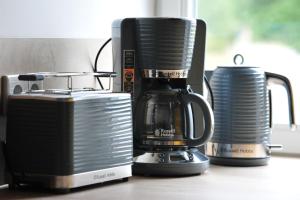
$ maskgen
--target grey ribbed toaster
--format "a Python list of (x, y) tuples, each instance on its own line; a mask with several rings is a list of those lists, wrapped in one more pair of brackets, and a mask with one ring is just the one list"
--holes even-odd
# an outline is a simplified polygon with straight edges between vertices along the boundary
[(88, 90), (50, 90), (46, 91), (31, 91), (23, 94), (9, 95), (8, 100), (7, 125), (7, 139), (6, 150), (9, 169), (12, 175), (12, 185), (27, 183), (37, 183), (49, 188), (58, 189), (68, 189), (103, 182), (119, 179), (125, 179), (131, 176), (132, 152), (132, 122), (131, 99), (130, 94), (124, 93), (104, 93), (100, 91)]

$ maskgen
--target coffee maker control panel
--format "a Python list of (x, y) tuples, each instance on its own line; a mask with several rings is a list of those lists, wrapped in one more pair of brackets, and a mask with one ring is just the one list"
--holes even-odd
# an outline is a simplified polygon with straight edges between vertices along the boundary
[(134, 86), (135, 70), (134, 72), (135, 66), (135, 50), (124, 50), (123, 59), (123, 65), (124, 63), (123, 71), (123, 89), (124, 91), (132, 94), (133, 96), (134, 90)]

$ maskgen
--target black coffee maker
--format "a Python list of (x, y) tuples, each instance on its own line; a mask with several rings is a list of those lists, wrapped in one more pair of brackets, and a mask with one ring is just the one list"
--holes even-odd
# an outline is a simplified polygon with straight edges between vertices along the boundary
[(170, 176), (179, 175), (190, 175), (202, 173), (208, 169), (208, 160), (199, 147), (204, 145), (211, 137), (214, 123), (212, 111), (206, 100), (202, 97), (203, 73), (206, 24), (201, 20), (170, 18), (128, 18), (114, 22), (112, 31), (113, 35), (112, 39), (114, 63), (114, 71), (121, 74), (121, 78), (114, 81), (113, 90), (132, 93), (134, 128), (134, 157), (133, 173), (137, 174)]

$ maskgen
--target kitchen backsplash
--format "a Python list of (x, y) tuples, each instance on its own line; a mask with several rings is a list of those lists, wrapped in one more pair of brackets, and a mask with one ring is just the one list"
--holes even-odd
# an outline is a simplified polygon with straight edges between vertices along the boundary
[[(0, 74), (16, 74), (41, 71), (68, 72), (92, 71), (92, 67), (94, 64), (95, 55), (102, 44), (107, 39), (47, 39), (43, 38), (33, 39), (22, 38), (14, 39), (8, 39), (0, 39)], [(102, 71), (112, 71), (112, 62), (111, 47), (109, 44), (99, 58), (98, 69)], [(74, 78), (73, 83), (74, 87), (93, 87), (97, 86), (96, 82), (93, 77), (83, 77), (79, 78)], [(47, 87), (52, 87), (54, 88), (67, 86), (66, 85), (67, 80), (63, 78), (57, 78), (50, 80), (46, 80), (44, 85)]]

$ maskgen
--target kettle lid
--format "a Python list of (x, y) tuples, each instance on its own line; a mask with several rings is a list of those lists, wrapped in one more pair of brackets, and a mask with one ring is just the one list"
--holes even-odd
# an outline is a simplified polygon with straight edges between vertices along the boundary
[(242, 65), (244, 62), (244, 58), (241, 54), (237, 54), (233, 57), (233, 61), (235, 65)]
[(256, 70), (260, 69), (260, 67), (250, 66), (243, 65), (244, 61), (244, 58), (242, 54), (237, 54), (233, 57), (233, 61), (235, 65), (233, 66), (218, 66), (217, 68), (227, 69), (229, 70), (233, 70), (242, 69), (240, 70), (247, 69), (251, 69)]

